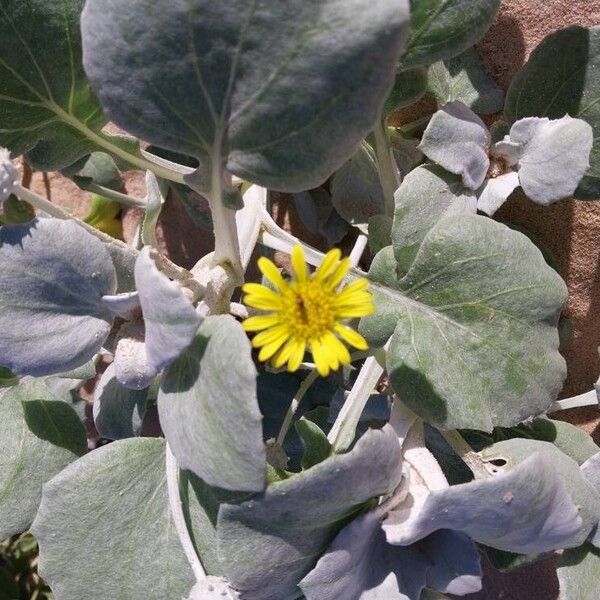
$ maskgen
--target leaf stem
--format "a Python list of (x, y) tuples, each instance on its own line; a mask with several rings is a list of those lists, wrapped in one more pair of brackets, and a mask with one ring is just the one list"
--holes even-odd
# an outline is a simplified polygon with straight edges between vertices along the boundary
[(591, 390), (591, 391), (566, 399), (553, 402), (547, 411), (549, 413), (576, 408), (590, 406), (598, 406), (599, 402), (596, 390)]
[(318, 373), (315, 369), (309, 373), (300, 386), (290, 405), (282, 423), (277, 439), (277, 444), (282, 448), (286, 436), (292, 423), (293, 419), (302, 400), (311, 386), (318, 377)]
[(394, 195), (401, 183), (400, 174), (393, 155), (387, 131), (385, 118), (381, 118), (378, 123), (374, 131), (375, 143), (375, 152), (377, 161), (379, 177), (384, 195), (386, 215), (393, 217), (395, 209), (395, 202)]
[(197, 582), (203, 581), (206, 577), (206, 573), (201, 563), (189, 533), (184, 514), (179, 485), (179, 469), (175, 458), (171, 450), (169, 443), (167, 441), (166, 446), (166, 472), (169, 504), (170, 510), (177, 533), (182, 547), (194, 574)]
[(327, 438), (332, 445), (334, 452), (339, 453), (345, 452), (353, 443), (360, 418), (372, 391), (376, 386), (384, 371), (385, 357), (385, 348), (377, 350), (374, 355), (366, 359), (350, 392)]
[(97, 184), (92, 183), (85, 186), (84, 190), (115, 201), (124, 206), (132, 208), (139, 208), (144, 209), (148, 206), (145, 200), (134, 197), (128, 195), (111, 189)]
[(446, 441), (469, 468), (472, 472), (476, 479), (480, 479), (489, 478), (491, 475), (482, 459), (467, 443), (457, 430), (452, 430), (444, 431), (440, 430), (440, 432)]

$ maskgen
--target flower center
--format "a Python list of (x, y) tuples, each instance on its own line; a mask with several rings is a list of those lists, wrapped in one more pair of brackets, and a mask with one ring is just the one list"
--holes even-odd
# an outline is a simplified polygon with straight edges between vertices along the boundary
[(280, 312), (282, 321), (288, 325), (294, 336), (307, 342), (312, 339), (316, 339), (328, 331), (332, 330), (335, 324), (335, 313), (331, 301), (332, 296), (331, 291), (321, 281), (314, 279), (308, 279), (301, 282), (292, 282), (283, 297), (283, 307)]

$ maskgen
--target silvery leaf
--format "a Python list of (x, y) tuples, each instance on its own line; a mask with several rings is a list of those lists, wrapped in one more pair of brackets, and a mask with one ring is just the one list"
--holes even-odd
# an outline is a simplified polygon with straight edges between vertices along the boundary
[(139, 297), (139, 293), (137, 292), (127, 292), (115, 295), (107, 295), (102, 298), (102, 302), (106, 308), (116, 315), (127, 320), (132, 320), (136, 318), (141, 318), (141, 307)]
[(402, 506), (390, 513), (383, 525), (388, 541), (394, 544), (408, 545), (440, 529), (451, 529), (465, 533), (476, 541), (504, 550), (522, 553), (540, 553), (560, 548), (581, 531), (582, 521), (565, 485), (555, 470), (553, 459), (539, 452), (528, 458), (510, 472), (498, 475), (491, 479), (479, 480), (429, 492), (419, 511)]
[(405, 177), (395, 195), (395, 210), (392, 235), (395, 257), (401, 272), (408, 271), (426, 235), (433, 226), (445, 216), (476, 212), (476, 198), (474, 192), (464, 186), (460, 177), (449, 173), (438, 165), (425, 165), (414, 169)]
[(219, 552), (225, 575), (245, 600), (263, 600), (295, 597), (298, 593), (297, 583), (314, 567), (316, 557), (325, 551), (334, 536), (340, 531), (348, 517), (360, 509), (367, 500), (394, 491), (402, 477), (400, 466), (400, 448), (396, 435), (388, 425), (381, 430), (369, 430), (348, 453), (335, 455), (305, 471), (285, 480), (270, 485), (265, 492), (237, 506), (225, 505), (220, 508), (217, 527)]
[(142, 243), (145, 245), (158, 248), (158, 241), (156, 237), (156, 229), (158, 222), (166, 197), (168, 190), (168, 185), (164, 182), (160, 182), (155, 175), (151, 171), (147, 171), (145, 181), (147, 192), (145, 213), (142, 221), (140, 233)]
[(461, 102), (455, 101), (446, 104), (433, 115), (425, 131), (419, 148), (430, 159), (454, 174), (461, 175), (465, 186), (474, 190), (481, 186), (489, 168), (490, 163), (488, 154), (491, 140), (488, 129), (480, 118)]
[(102, 375), (96, 387), (93, 409), (94, 424), (101, 437), (114, 440), (137, 436), (140, 434), (143, 419), (146, 408), (148, 389), (134, 390), (125, 387), (116, 379), (114, 364), (110, 364)]
[(514, 171), (501, 175), (495, 178), (489, 179), (485, 182), (479, 192), (479, 196), (477, 200), (477, 209), (491, 216), (497, 211), (519, 185), (519, 175)]
[(229, 586), (226, 580), (222, 578), (213, 576), (208, 576), (203, 580), (196, 583), (187, 600), (239, 600), (239, 594)]
[[(124, 598), (131, 600), (182, 600), (194, 585), (194, 577), (182, 548), (170, 513), (165, 472), (165, 440), (153, 438), (134, 438), (114, 442), (92, 452), (70, 465), (44, 486), (42, 501), (32, 529), (40, 545), (40, 573), (49, 584), (57, 598), (65, 600), (113, 600)], [(184, 508), (192, 522), (198, 517), (198, 506), (194, 497), (186, 494)]]
[(555, 120), (531, 117), (522, 119), (513, 124), (510, 131), (510, 140), (521, 145), (521, 155), (518, 162), (518, 171), (520, 184), (527, 196), (538, 203), (546, 205), (558, 200), (572, 195), (586, 172), (590, 165), (589, 158), (593, 143), (593, 131), (590, 125), (582, 120), (566, 116), (560, 119)]
[(587, 459), (581, 466), (581, 470), (584, 476), (596, 490), (600, 493), (600, 452)]
[(102, 297), (116, 291), (116, 274), (109, 255), (103, 243), (73, 222), (50, 219), (36, 219), (26, 225), (0, 227), (0, 363), (18, 374), (44, 375), (63, 372), (83, 365), (99, 351), (112, 326), (112, 315), (102, 303)]
[(299, 584), (307, 600), (338, 600), (344, 598), (359, 600), (419, 600), (421, 592), (426, 584), (431, 561), (415, 546), (393, 546), (387, 543), (381, 525), (381, 516), (376, 509), (356, 519), (340, 532), (315, 567)]
[(560, 587), (560, 600), (598, 600), (598, 580), (600, 576), (600, 551), (589, 544), (585, 544), (577, 548), (570, 549), (563, 552), (558, 561), (557, 574)]
[(147, 388), (152, 380), (159, 373), (148, 361), (145, 343), (145, 329), (142, 321), (131, 321), (123, 324), (117, 333), (114, 354), (114, 370), (117, 380), (128, 389), (135, 390), (141, 390)]
[(205, 320), (192, 344), (164, 373), (158, 397), (158, 405), (161, 425), (180, 466), (193, 472), (211, 485), (231, 490), (246, 491), (262, 491), (266, 484), (266, 461), (262, 435), (262, 419), (256, 396), (256, 370), (252, 361), (250, 343), (240, 324), (232, 316), (212, 316)]
[(86, 3), (82, 18), (85, 69), (110, 119), (128, 131), (159, 146), (196, 157), (218, 168), (223, 164), (229, 172), (266, 187), (296, 191), (316, 187), (352, 156), (361, 140), (374, 126), (393, 82), (400, 53), (409, 34), (409, 0), (325, 0), (317, 3), (286, 0), (275, 3), (234, 0), (227, 2), (168, 0), (91, 0)]
[(135, 268), (135, 276), (145, 327), (145, 346), (148, 365), (158, 373), (180, 355), (191, 343), (201, 322), (192, 304), (184, 295), (181, 287), (159, 271), (150, 255), (150, 247), (145, 247), (139, 254)]

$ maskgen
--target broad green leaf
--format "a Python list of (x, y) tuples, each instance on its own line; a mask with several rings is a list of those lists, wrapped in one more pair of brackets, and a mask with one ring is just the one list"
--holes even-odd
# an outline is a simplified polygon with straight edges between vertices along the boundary
[(6, 387), (11, 387), (17, 384), (19, 380), (19, 378), (11, 372), (8, 368), (0, 366), (0, 389)]
[(194, 577), (182, 549), (170, 515), (165, 474), (165, 440), (137, 438), (115, 442), (92, 452), (74, 463), (45, 485), (41, 505), (32, 529), (40, 545), (40, 574), (50, 585), (57, 598), (63, 600), (105, 600), (109, 599), (150, 600), (180, 599), (189, 593), (194, 583)]
[(112, 317), (101, 301), (103, 294), (114, 294), (116, 287), (116, 274), (105, 245), (74, 222), (51, 219), (39, 219), (27, 224), (0, 228), (0, 361), (16, 373), (38, 376), (63, 372), (83, 365), (97, 353), (111, 330)]
[(246, 600), (265, 600), (273, 598), (294, 598), (298, 593), (297, 583), (313, 568), (318, 557), (327, 547), (347, 519), (359, 511), (365, 502), (380, 495), (391, 493), (401, 480), (400, 451), (397, 436), (387, 425), (383, 430), (369, 430), (349, 453), (335, 455), (313, 467), (288, 479), (270, 485), (264, 493), (236, 506), (226, 504), (220, 508), (217, 528), (219, 554), (225, 575)]
[(0, 111), (2, 115), (2, 128), (0, 132), (0, 146), (8, 147), (14, 154), (27, 153), (27, 160), (32, 166), (44, 170), (56, 170), (70, 165), (91, 152), (105, 148), (118, 151), (126, 146), (126, 142), (102, 134), (102, 129), (107, 122), (99, 103), (91, 91), (83, 70), (79, 20), (84, 0), (62, 0), (58, 3), (44, 0), (1, 0), (0, 5)]
[[(318, 424), (309, 418), (313, 415), (309, 414), (300, 418), (295, 424), (295, 428), (304, 446), (304, 452), (301, 465), (304, 470), (308, 469), (326, 460), (332, 454), (332, 447), (327, 438), (326, 434)], [(324, 406), (322, 409), (328, 417), (329, 412)]]
[(161, 426), (181, 467), (192, 471), (210, 485), (238, 491), (262, 491), (266, 484), (266, 461), (262, 435), (261, 417), (256, 396), (256, 370), (252, 361), (250, 342), (237, 321), (229, 316), (213, 316), (205, 320), (192, 344), (164, 373), (158, 398), (158, 404)]
[(577, 508), (582, 521), (581, 525), (571, 538), (565, 541), (564, 547), (576, 547), (583, 543), (600, 520), (600, 492), (595, 490), (594, 486), (587, 480), (579, 466), (575, 461), (550, 443), (533, 440), (515, 438), (492, 445), (480, 453), (484, 461), (505, 461), (504, 465), (498, 468), (500, 472), (508, 472), (514, 469), (535, 453), (540, 453), (550, 460), (554, 472), (558, 474)]
[(131, 437), (138, 436), (140, 433), (148, 399), (148, 389), (138, 390), (129, 389), (122, 385), (115, 377), (114, 365), (110, 364), (96, 386), (93, 410), (94, 423), (100, 436), (109, 439), (116, 440)]
[(566, 288), (559, 276), (545, 262), (541, 253), (525, 236), (487, 218), (467, 214), (443, 218), (427, 234), (407, 274), (401, 279), (396, 275), (397, 265), (391, 248), (384, 249), (375, 258), (369, 276), (378, 312), (362, 320), (360, 328), (372, 346), (381, 346), (392, 336), (387, 358), (387, 368), (395, 391), (411, 409), (435, 426), (446, 429), (467, 428), (491, 431), (494, 426), (512, 426), (547, 409), (560, 390), (565, 374), (565, 363), (558, 351), (557, 318), (566, 298)]
[(31, 205), (18, 199), (15, 195), (10, 195), (5, 201), (1, 203), (2, 208), (2, 212), (0, 215), (0, 225), (16, 225), (26, 223), (34, 219), (35, 217), (35, 211)]
[(84, 64), (93, 86), (111, 119), (128, 131), (159, 146), (199, 158), (206, 168), (217, 170), (224, 166), (229, 172), (266, 187), (296, 191), (317, 187), (355, 152), (360, 141), (374, 127), (394, 79), (398, 59), (409, 32), (409, 0), (324, 0), (267, 2), (263, 0), (215, 2), (204, 0), (88, 0), (83, 13)]
[(386, 215), (375, 215), (369, 219), (368, 226), (369, 250), (373, 256), (382, 249), (392, 243), (391, 235), (393, 222), (392, 218)]
[(437, 165), (425, 165), (411, 171), (404, 179), (395, 196), (395, 211), (392, 232), (392, 240), (396, 261), (401, 272), (406, 273), (416, 256), (422, 242), (429, 230), (443, 217), (455, 214), (475, 213), (476, 197), (473, 191), (464, 186), (460, 177), (452, 174)]
[(379, 178), (376, 161), (371, 151), (363, 143), (354, 156), (341, 167), (334, 175), (331, 180), (331, 202), (339, 214), (348, 222), (364, 230), (370, 218), (385, 213), (383, 192)]
[(104, 152), (93, 152), (92, 154), (62, 171), (64, 175), (71, 177), (80, 188), (85, 190), (89, 188), (90, 184), (102, 186), (116, 191), (120, 191), (123, 185), (120, 172), (113, 158)]
[[(86, 440), (82, 425), (74, 423), (77, 417), (72, 408), (65, 403), (56, 401), (42, 381), (29, 379), (9, 389), (0, 391), (0, 413), (2, 417), (2, 426), (0, 430), (0, 540), (27, 529), (34, 519), (42, 493), (42, 486), (85, 451)], [(29, 428), (28, 421), (33, 425), (34, 431)]]
[(401, 61), (402, 68), (406, 68), (432, 64), (438, 61), (448, 59), (458, 55), (474, 45), (484, 34), (493, 19), (500, 4), (500, 0), (411, 0), (411, 17), (412, 33)]
[(399, 71), (396, 76), (394, 85), (386, 101), (384, 109), (384, 115), (390, 115), (397, 110), (412, 103), (417, 101), (424, 96), (427, 90), (427, 86), (428, 76), (426, 68), (419, 68)]
[(600, 575), (600, 551), (589, 544), (585, 544), (577, 548), (567, 550), (559, 557), (557, 572), (560, 588), (560, 600), (597, 600), (598, 594), (598, 582)]
[(476, 113), (483, 114), (492, 114), (502, 110), (504, 102), (504, 94), (486, 70), (478, 53), (473, 47), (458, 56), (444, 61), (437, 62), (429, 68), (428, 83), (428, 91), (436, 100), (440, 107), (449, 102), (457, 100), (463, 103)]
[(530, 456), (515, 468), (492, 478), (475, 480), (471, 482), (431, 491), (422, 499), (408, 506), (400, 505), (390, 512), (383, 525), (388, 543), (407, 545), (422, 539), (435, 531), (449, 529), (464, 533), (476, 541), (503, 550), (524, 553), (539, 553), (565, 547), (582, 531), (582, 521), (562, 479), (554, 469), (553, 458), (540, 451)]
[(586, 120), (594, 129), (594, 145), (590, 159), (591, 166), (575, 193), (576, 197), (584, 199), (600, 199), (600, 73), (597, 69), (600, 56), (600, 27), (586, 28), (574, 26), (551, 34), (534, 50), (526, 64), (513, 80), (507, 94), (505, 106), (505, 118), (511, 124), (524, 117), (534, 116), (555, 119), (568, 115)]

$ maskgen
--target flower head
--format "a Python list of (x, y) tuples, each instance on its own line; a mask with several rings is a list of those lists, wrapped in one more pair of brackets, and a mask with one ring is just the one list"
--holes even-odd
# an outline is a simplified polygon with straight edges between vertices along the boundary
[(350, 354), (344, 342), (360, 350), (367, 349), (367, 342), (361, 335), (343, 323), (344, 320), (365, 316), (372, 313), (375, 308), (368, 287), (368, 280), (364, 278), (356, 279), (340, 289), (340, 285), (350, 269), (351, 264), (348, 258), (342, 259), (340, 249), (330, 250), (314, 273), (309, 274), (302, 247), (296, 244), (291, 253), (293, 271), (291, 279), (285, 280), (273, 262), (264, 257), (259, 259), (258, 266), (263, 274), (273, 285), (275, 289), (254, 283), (244, 284), (244, 304), (267, 313), (247, 318), (242, 325), (247, 332), (258, 332), (251, 342), (255, 348), (260, 348), (259, 361), (271, 361), (274, 367), (280, 368), (287, 364), (287, 369), (291, 372), (298, 370), (307, 349), (311, 352), (319, 374), (325, 376), (351, 362)]

